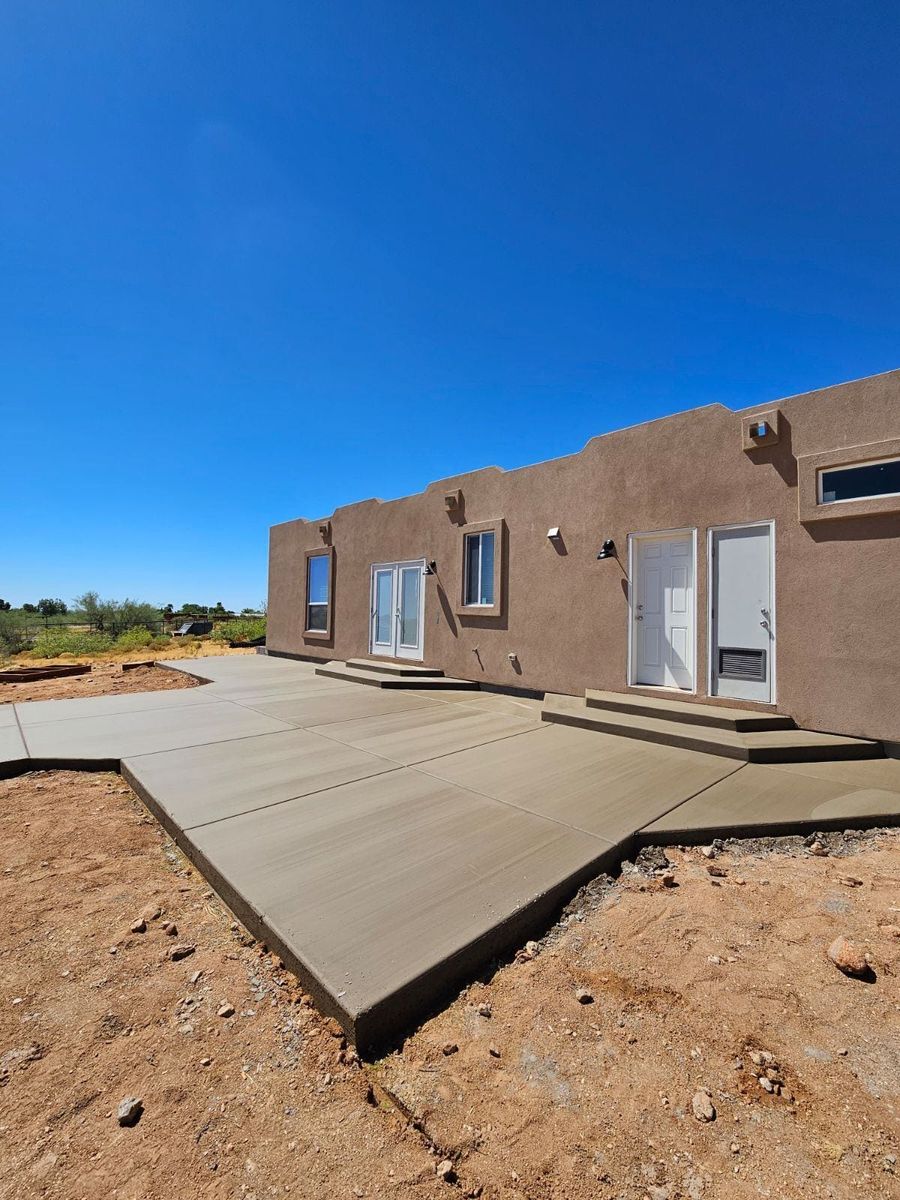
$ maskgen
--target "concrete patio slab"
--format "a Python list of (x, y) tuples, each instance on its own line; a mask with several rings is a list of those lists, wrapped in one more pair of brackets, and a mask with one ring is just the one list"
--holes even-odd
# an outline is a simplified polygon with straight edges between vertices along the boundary
[(23, 729), (33, 725), (76, 718), (91, 718), (157, 709), (179, 709), (214, 703), (218, 700), (206, 687), (184, 689), (140, 692), (79, 698), (27, 702), (18, 705), (19, 717)]
[(842, 782), (858, 787), (867, 787), (900, 793), (900, 759), (885, 758), (881, 759), (851, 761), (788, 763), (770, 764), (772, 768), (793, 775), (799, 775), (821, 780)]
[[(769, 836), (838, 826), (850, 827), (896, 820), (900, 812), (900, 795), (894, 792), (836, 780), (817, 779), (805, 774), (789, 774), (780, 769), (766, 765), (746, 764), (733, 774), (643, 827), (638, 834), (639, 842), (670, 840), (692, 841), (720, 836)], [(844, 767), (868, 765), (861, 763), (848, 764)]]
[(468, 706), (431, 704), (422, 709), (310, 727), (317, 731), (366, 751), (405, 765), (410, 765), (488, 742), (532, 731), (543, 731), (544, 727), (536, 721), (473, 709)]
[(287, 731), (159, 753), (129, 757), (123, 771), (131, 783), (155, 797), (158, 805), (180, 826), (187, 829), (213, 821), (217, 821), (316, 792), (325, 792), (339, 785), (398, 768), (384, 760), (300, 729)]
[(31, 757), (69, 761), (80, 759), (109, 761), (136, 755), (207, 743), (222, 742), (293, 728), (284, 722), (227, 702), (188, 707), (146, 710), (94, 717), (72, 718), (28, 726), (25, 736)]
[(539, 721), (539, 702), (512, 696), (452, 690), (432, 694), (367, 687), (315, 675), (314, 664), (256, 656), (232, 656), (170, 664), (213, 682), (197, 689), (0, 706), (0, 774), (14, 772), (31, 758), (87, 767), (120, 765), (123, 775), (253, 932), (278, 950), (325, 1010), (335, 1015), (366, 1050), (404, 1030), (440, 996), (506, 948), (539, 933), (580, 882), (616, 865), (642, 842), (706, 840), (725, 832), (757, 833), (900, 820), (900, 764), (891, 760), (764, 766)]
[(631, 740), (559, 726), (546, 726), (536, 732), (470, 749), (421, 764), (419, 770), (614, 842), (630, 837), (637, 827), (740, 769), (739, 763), (674, 748), (636, 745)]
[(257, 701), (247, 707), (299, 727), (319, 726), (338, 722), (347, 723), (357, 718), (365, 718), (410, 711), (420, 711), (433, 707), (434, 702), (426, 698), (409, 695), (403, 692), (389, 692), (350, 684), (335, 692), (328, 690), (320, 694), (294, 700)]
[(0, 768), (4, 761), (17, 761), (28, 757), (25, 745), (17, 725), (13, 723), (0, 726)]
[(314, 992), (318, 1003), (351, 1030), (358, 1044), (370, 1048), (399, 1031), (457, 981), (508, 941), (518, 922), (531, 922), (615, 857), (611, 844), (409, 770), (401, 770), (185, 832), (192, 854), (226, 900), (250, 926), (266, 930), (264, 935)]

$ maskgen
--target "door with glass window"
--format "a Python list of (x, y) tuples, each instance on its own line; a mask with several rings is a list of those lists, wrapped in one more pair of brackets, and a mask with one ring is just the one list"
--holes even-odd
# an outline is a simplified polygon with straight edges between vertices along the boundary
[(423, 656), (424, 595), (424, 560), (410, 562), (375, 564), (372, 568), (371, 586), (370, 651), (372, 655), (395, 658), (406, 658), (420, 661)]

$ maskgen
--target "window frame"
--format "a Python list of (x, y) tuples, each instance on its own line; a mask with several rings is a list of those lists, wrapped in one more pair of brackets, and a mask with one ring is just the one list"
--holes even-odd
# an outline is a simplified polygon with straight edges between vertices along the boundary
[[(334, 583), (334, 551), (333, 546), (304, 551), (303, 620), (303, 640), (327, 641), (332, 638)], [(308, 629), (310, 602), (310, 560), (314, 558), (325, 558), (328, 562), (328, 583), (327, 600), (324, 606), (326, 610), (326, 624), (324, 630)]]
[(890, 494), (837, 501), (821, 502), (821, 474), (829, 470), (871, 465), (900, 458), (900, 437), (871, 443), (834, 449), (797, 457), (798, 479), (798, 515), (801, 523), (809, 523), (848, 519), (858, 517), (875, 517), (900, 513), (900, 494)]
[(819, 467), (817, 471), (817, 504), (822, 505), (848, 504), (864, 501), (873, 501), (900, 497), (900, 488), (893, 491), (874, 493), (831, 500), (824, 500), (824, 476), (829, 472), (854, 470), (900, 462), (900, 455), (891, 456)]
[[(504, 607), (503, 587), (505, 572), (505, 558), (506, 550), (505, 523), (503, 519), (498, 520), (470, 523), (461, 528), (461, 535), (459, 559), (460, 569), (458, 599), (455, 615), (478, 618), (496, 618), (502, 615)], [(467, 585), (467, 560), (468, 538), (479, 535), (492, 532), (494, 540), (493, 575), (493, 602), (489, 604), (466, 602)], [(479, 546), (479, 574), (481, 559), (481, 550)]]

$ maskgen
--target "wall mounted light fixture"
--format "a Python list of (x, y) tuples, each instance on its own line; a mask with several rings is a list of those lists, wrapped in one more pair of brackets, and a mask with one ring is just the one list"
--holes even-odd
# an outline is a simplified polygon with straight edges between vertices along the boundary
[(428, 560), (426, 563), (423, 574), (427, 576), (435, 575), (436, 571), (437, 565), (435, 560)]
[(556, 540), (560, 538), (561, 534), (560, 527), (551, 527), (548, 531), (546, 537), (551, 540)]
[(616, 557), (616, 547), (613, 539), (606, 539), (603, 542), (600, 550), (597, 555), (598, 560), (614, 557)]

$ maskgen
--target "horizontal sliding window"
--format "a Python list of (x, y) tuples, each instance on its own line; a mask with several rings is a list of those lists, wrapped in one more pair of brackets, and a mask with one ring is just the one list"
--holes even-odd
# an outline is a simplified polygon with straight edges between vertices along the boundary
[(490, 606), (494, 604), (494, 549), (495, 535), (493, 531), (486, 531), (465, 536), (465, 572), (464, 605), (469, 606)]
[(900, 457), (864, 463), (827, 468), (819, 470), (819, 504), (839, 503), (843, 501), (880, 498), (900, 494)]
[(310, 632), (325, 632), (328, 628), (328, 611), (330, 584), (330, 554), (318, 554), (307, 558), (307, 599), (306, 630)]

